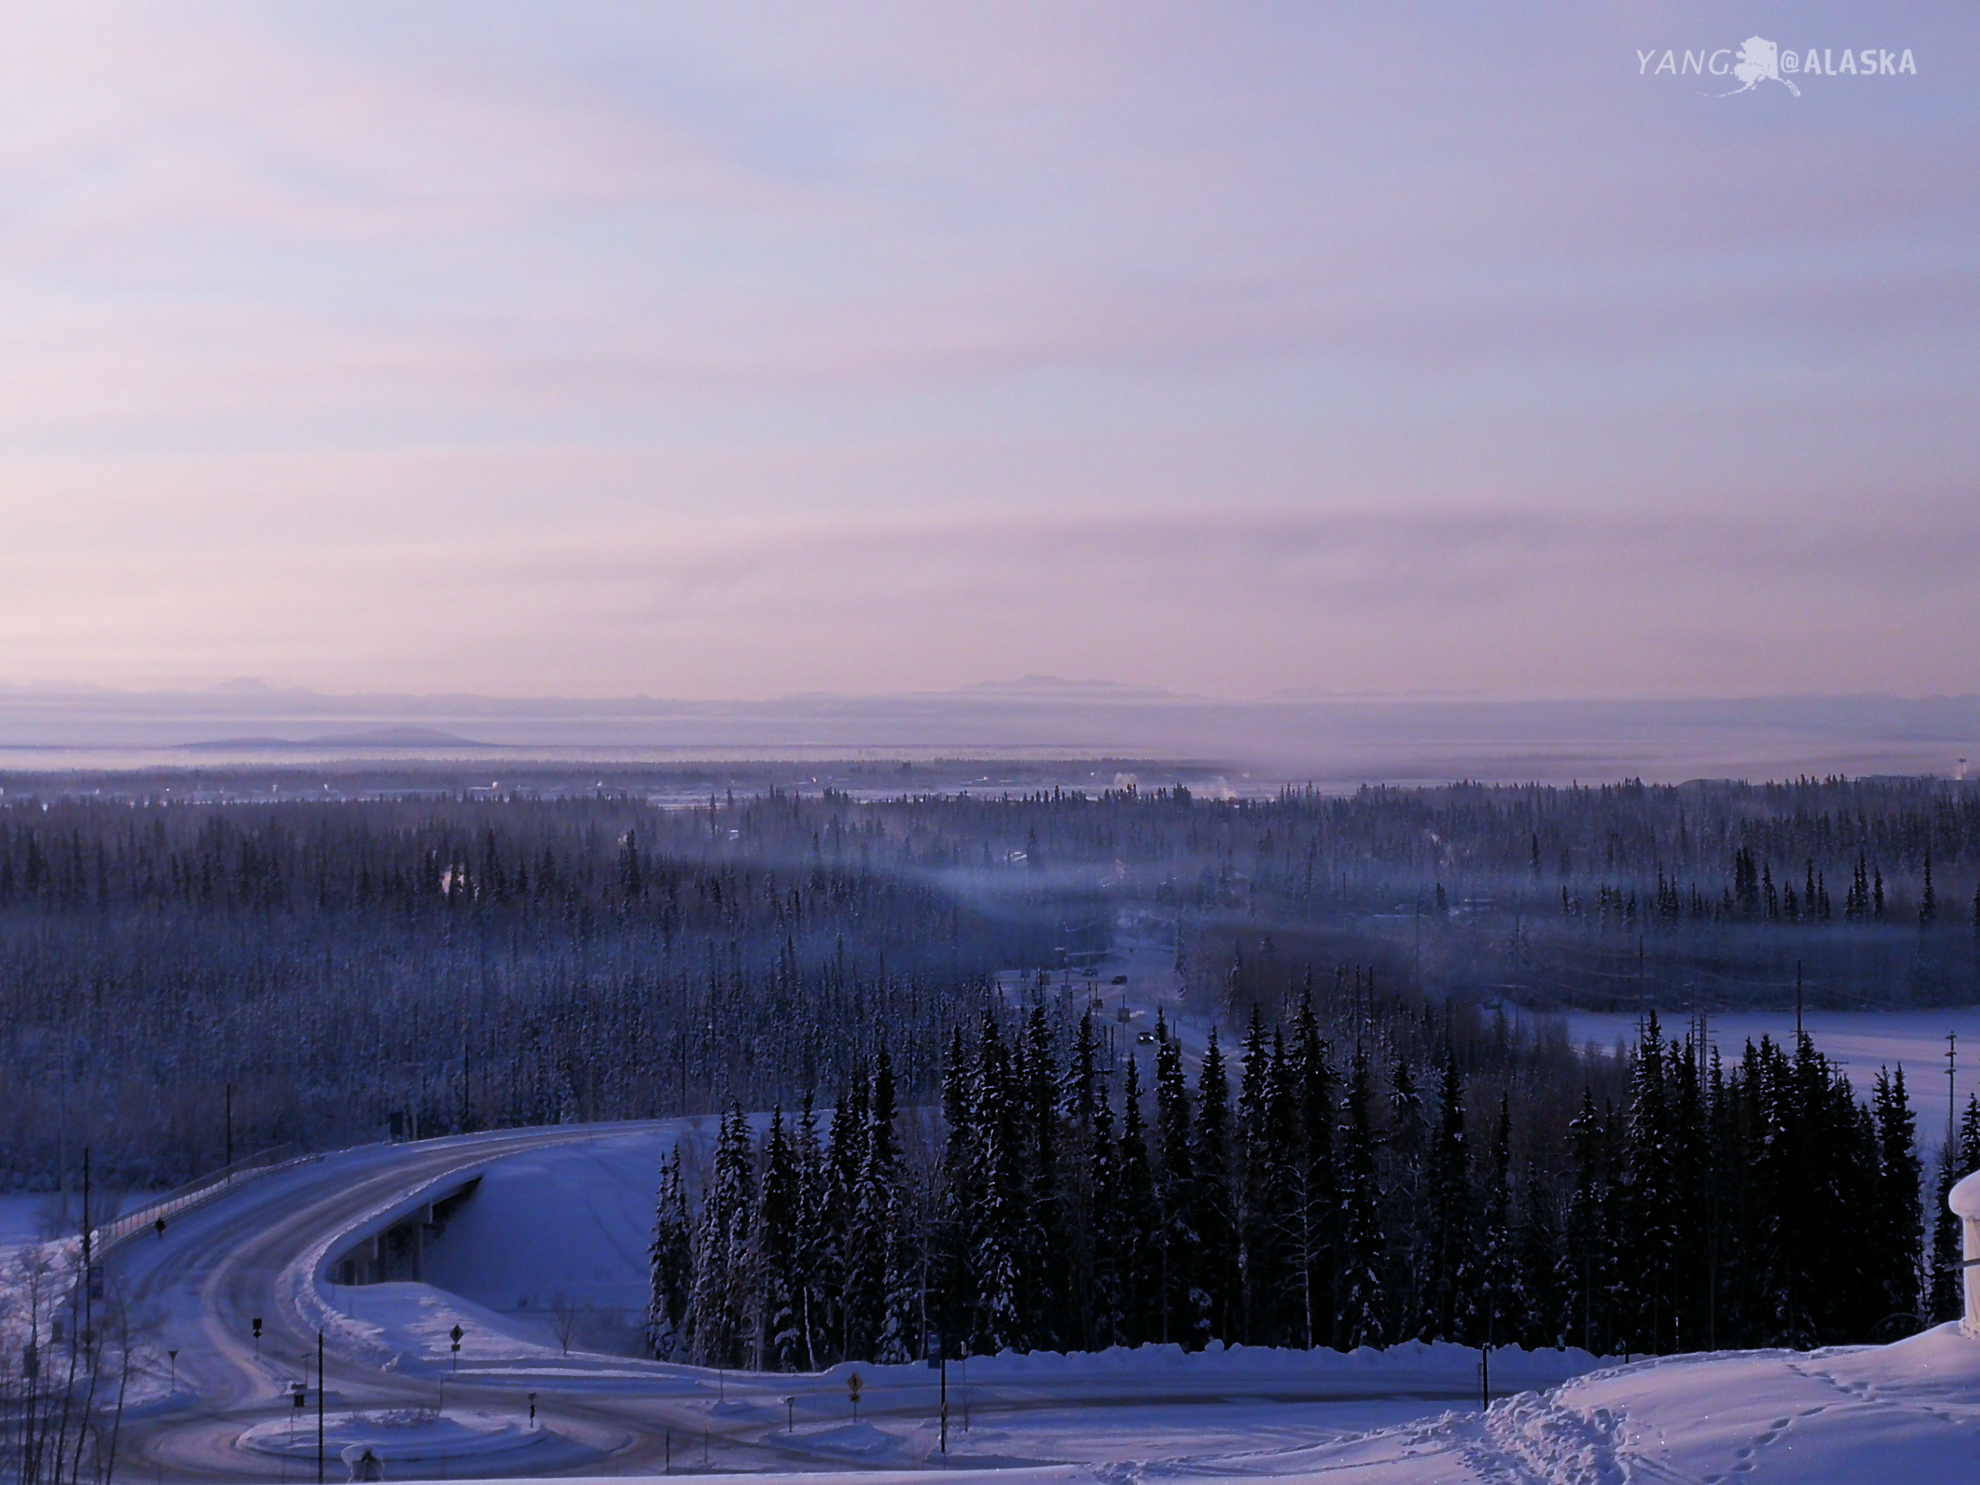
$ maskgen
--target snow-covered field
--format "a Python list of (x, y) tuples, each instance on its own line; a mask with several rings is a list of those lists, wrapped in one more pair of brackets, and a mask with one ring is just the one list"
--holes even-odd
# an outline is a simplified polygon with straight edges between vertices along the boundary
[[(1800, 1482), (1823, 1485), (1891, 1478), (1916, 1482), (1969, 1479), (1980, 1454), (1980, 1343), (1947, 1326), (1889, 1347), (1674, 1357), (1609, 1368), (1493, 1401), (1492, 1407), (1430, 1402), (1408, 1390), (1465, 1381), (1470, 1358), (1453, 1348), (1405, 1348), (1406, 1355), (1298, 1358), (1280, 1352), (1185, 1358), (1164, 1349), (1091, 1358), (1006, 1358), (965, 1385), (952, 1378), (949, 1452), (940, 1455), (936, 1421), (902, 1412), (885, 1369), (877, 1369), (857, 1424), (842, 1393), (827, 1402), (814, 1379), (728, 1376), (703, 1404), (711, 1435), (680, 1429), (674, 1473), (745, 1470), (821, 1483), (838, 1471), (883, 1469), (901, 1483), (993, 1471), (999, 1480), (1310, 1480), (1337, 1485), (1558, 1482), (1562, 1485), (1625, 1485), (1629, 1482)], [(466, 1414), (456, 1423), (429, 1423), (399, 1458), (401, 1479), (473, 1472), (475, 1459), (508, 1449), (504, 1473), (528, 1472), (533, 1434), (509, 1420)], [(1287, 1387), (1343, 1388), (1338, 1399), (1280, 1397)], [(782, 1460), (737, 1456), (741, 1436), (772, 1447)], [(1495, 1358), (1509, 1373), (1546, 1371), (1546, 1361)], [(337, 1438), (392, 1437), (390, 1430), (338, 1427)], [(792, 1425), (785, 1427), (786, 1399), (796, 1395)], [(278, 1428), (261, 1447), (281, 1449)]]
[[(1600, 1370), (1494, 1401), (1491, 1407), (1427, 1403), (1406, 1389), (1463, 1381), (1471, 1357), (1452, 1347), (1404, 1348), (1385, 1357), (1243, 1352), (1191, 1359), (1162, 1348), (1090, 1358), (1005, 1358), (978, 1371), (968, 1428), (953, 1372), (950, 1450), (940, 1456), (933, 1421), (906, 1417), (880, 1403), (892, 1369), (878, 1369), (859, 1423), (841, 1395), (836, 1419), (817, 1415), (816, 1379), (728, 1377), (705, 1413), (722, 1435), (762, 1423), (789, 1458), (781, 1468), (735, 1459), (724, 1436), (706, 1454), (707, 1468), (798, 1476), (819, 1485), (847, 1469), (887, 1469), (901, 1483), (993, 1471), (1000, 1481), (1309, 1480), (1336, 1485), (1439, 1485), (1448, 1482), (1626, 1485), (1630, 1482), (1803, 1482), (1826, 1485), (1872, 1480), (1949, 1481), (1971, 1478), (1980, 1454), (1980, 1343), (1948, 1326), (1888, 1347), (1672, 1357)], [(1393, 1393), (1296, 1400), (1276, 1395), (1285, 1387), (1357, 1387)], [(700, 1438), (684, 1432), (675, 1473), (700, 1474), (704, 1457)], [(1500, 1356), (1497, 1365), (1535, 1378), (1547, 1361)], [(781, 1426), (788, 1388), (800, 1390), (793, 1427)]]

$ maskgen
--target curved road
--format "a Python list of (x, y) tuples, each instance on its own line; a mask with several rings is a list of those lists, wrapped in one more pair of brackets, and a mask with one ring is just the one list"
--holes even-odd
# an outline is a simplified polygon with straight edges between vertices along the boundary
[[(340, 1305), (365, 1289), (320, 1293), (314, 1276), (327, 1256), (496, 1161), (629, 1133), (680, 1127), (623, 1124), (514, 1130), (413, 1143), (362, 1147), (300, 1161), (234, 1185), (172, 1218), (162, 1238), (143, 1228), (106, 1254), (109, 1281), (157, 1352), (176, 1347), (177, 1393), (126, 1414), (117, 1467), (127, 1478), (160, 1481), (314, 1479), (314, 1448), (306, 1465), (245, 1451), (239, 1436), (254, 1424), (296, 1418), (298, 1439), (314, 1444), (316, 1346), (324, 1334), (327, 1411), (441, 1406), (522, 1420), (532, 1390), (547, 1437), (504, 1455), (454, 1461), (455, 1475), (654, 1474), (714, 1469), (764, 1471), (913, 1467), (935, 1452), (937, 1373), (922, 1367), (869, 1368), (858, 1419), (886, 1422), (886, 1433), (845, 1434), (849, 1405), (844, 1368), (818, 1375), (745, 1376), (619, 1357), (516, 1346), (489, 1360), (463, 1355), (456, 1371), (440, 1356), (386, 1350), (368, 1327), (346, 1321)], [(1408, 1398), (1459, 1401), (1476, 1395), (1447, 1376), (1251, 1376), (1205, 1367), (1185, 1375), (1099, 1369), (1007, 1376), (990, 1385), (969, 1385), (950, 1368), (952, 1418), (972, 1403), (978, 1416), (1060, 1414), (1091, 1408), (1174, 1408)], [(952, 1456), (953, 1464), (1011, 1466), (1049, 1460)], [(288, 1395), (293, 1379), (309, 1384), (309, 1407), (297, 1416)], [(325, 1478), (345, 1478), (333, 1450)], [(250, 1323), (264, 1320), (258, 1347)]]
[[(139, 1479), (278, 1478), (282, 1461), (240, 1449), (236, 1440), (252, 1424), (291, 1417), (290, 1381), (305, 1380), (311, 1392), (297, 1432), (314, 1431), (317, 1336), (323, 1324), (327, 1409), (439, 1406), (519, 1413), (527, 1390), (539, 1391), (538, 1416), (567, 1447), (518, 1451), (511, 1466), (531, 1473), (660, 1470), (671, 1430), (682, 1451), (710, 1424), (706, 1400), (723, 1385), (689, 1369), (608, 1357), (546, 1357), (540, 1362), (462, 1363), (457, 1374), (417, 1365), (388, 1369), (330, 1320), (313, 1275), (324, 1254), (389, 1210), (500, 1158), (584, 1141), (627, 1126), (519, 1130), (344, 1151), (290, 1165), (239, 1184), (172, 1218), (162, 1238), (144, 1228), (106, 1255), (108, 1280), (160, 1352), (176, 1347), (177, 1404), (126, 1416), (118, 1468)], [(733, 1430), (719, 1437), (723, 1462), (773, 1468), (791, 1461), (786, 1451), (749, 1443)], [(342, 1479), (343, 1467), (332, 1457), (329, 1478)], [(258, 1345), (251, 1333), (256, 1316), (264, 1322)]]

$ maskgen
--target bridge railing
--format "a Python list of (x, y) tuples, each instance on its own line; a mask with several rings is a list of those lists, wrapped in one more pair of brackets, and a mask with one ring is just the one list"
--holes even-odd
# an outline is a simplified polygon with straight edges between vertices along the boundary
[(304, 1155), (294, 1143), (285, 1143), (243, 1158), (200, 1177), (92, 1230), (92, 1261), (98, 1261), (112, 1247), (143, 1229), (154, 1228), (159, 1220), (166, 1220), (248, 1179), (298, 1161), (315, 1157)]

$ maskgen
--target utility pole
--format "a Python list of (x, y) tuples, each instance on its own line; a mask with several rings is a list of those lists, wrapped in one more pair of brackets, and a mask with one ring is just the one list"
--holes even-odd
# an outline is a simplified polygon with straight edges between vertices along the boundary
[(325, 1473), (325, 1418), (324, 1395), (324, 1334), (319, 1330), (317, 1350), (317, 1485), (324, 1485)]
[(1948, 1123), (1947, 1148), (1950, 1155), (1952, 1143), (1956, 1136), (1956, 1100), (1955, 1083), (1956, 1067), (1956, 1031), (1949, 1031), (1947, 1035), (1948, 1049), (1946, 1056), (1948, 1063)]
[(234, 1159), (231, 1109), (232, 1105), (232, 1082), (226, 1082), (224, 1096), (224, 1141), (225, 1157), (222, 1167), (231, 1167)]
[(83, 1152), (83, 1179), (80, 1245), (84, 1288), (84, 1336), (89, 1337), (93, 1328), (92, 1321), (93, 1284), (91, 1218), (91, 1148), (86, 1146)]
[(1797, 1045), (1802, 1039), (1804, 1034), (1803, 1027), (1803, 984), (1802, 961), (1798, 959), (1796, 967), (1796, 1009)]

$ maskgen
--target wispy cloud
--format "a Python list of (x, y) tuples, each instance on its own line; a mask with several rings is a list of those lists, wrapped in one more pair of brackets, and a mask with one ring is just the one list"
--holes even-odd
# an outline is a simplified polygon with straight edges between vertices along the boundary
[(690, 15), (540, 6), (51, 9), (16, 26), (0, 71), (0, 679), (210, 680), (247, 670), (324, 685), (761, 695), (785, 688), (931, 686), (1051, 669), (1223, 691), (1460, 685), (1520, 693), (1876, 684), (1957, 690), (1976, 675), (1944, 625), (1971, 612), (1971, 472), (1980, 453), (1980, 153), (1963, 13), (1929, 6), (1904, 21), (1926, 67), (1899, 87), (1722, 102), (1642, 85), (1630, 47), (1716, 35), (1717, 11), (1484, 17), (1448, 6), (1361, 16), (1101, 6), (1056, 13), (725, 7)]

